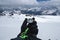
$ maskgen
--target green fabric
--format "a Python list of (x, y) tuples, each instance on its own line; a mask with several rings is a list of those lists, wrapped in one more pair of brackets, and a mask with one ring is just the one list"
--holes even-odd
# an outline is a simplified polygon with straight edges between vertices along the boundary
[(22, 33), (21, 34), (20, 38), (24, 39), (29, 36), (26, 35), (28, 30), (30, 29), (28, 28)]

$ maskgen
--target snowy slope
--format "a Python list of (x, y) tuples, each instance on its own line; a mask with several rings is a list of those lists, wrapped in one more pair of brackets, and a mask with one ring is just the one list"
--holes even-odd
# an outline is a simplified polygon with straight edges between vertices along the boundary
[[(43, 40), (48, 40), (49, 38), (53, 40), (58, 40), (56, 39), (60, 40), (60, 30), (59, 32), (60, 28), (60, 16), (33, 16), (35, 17), (38, 24), (37, 23), (39, 30), (39, 32), (37, 37), (42, 39)], [(10, 40), (11, 38), (15, 38), (19, 33), (21, 29), (20, 28), (23, 22), (26, 17), (26, 16), (22, 14), (20, 15), (14, 14), (16, 15), (11, 16), (13, 17), (8, 16), (4, 16), (0, 17), (0, 40)]]

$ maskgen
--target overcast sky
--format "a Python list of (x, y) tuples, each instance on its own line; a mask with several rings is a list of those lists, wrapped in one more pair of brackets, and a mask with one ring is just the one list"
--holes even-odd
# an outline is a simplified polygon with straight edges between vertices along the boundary
[(56, 5), (60, 4), (60, 0), (0, 0), (0, 4), (11, 4), (9, 5), (14, 4), (19, 4), (22, 5), (22, 4), (26, 5), (24, 4), (29, 5), (38, 5), (42, 3), (47, 4), (55, 4), (53, 5), (58, 4)]

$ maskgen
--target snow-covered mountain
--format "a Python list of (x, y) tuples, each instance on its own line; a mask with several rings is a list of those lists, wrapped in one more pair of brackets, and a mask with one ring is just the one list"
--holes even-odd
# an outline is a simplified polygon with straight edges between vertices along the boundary
[(54, 6), (49, 6), (45, 7), (41, 7), (31, 8), (27, 10), (23, 11), (24, 13), (29, 14), (41, 15), (55, 15), (60, 14), (58, 8)]
[(11, 14), (9, 15), (14, 14), (20, 14), (18, 15), (22, 14), (26, 14), (39, 15), (60, 15), (60, 12), (59, 7), (53, 6), (45, 6), (41, 7), (37, 7), (27, 8), (17, 7), (19, 8), (0, 8), (0, 15), (2, 15), (6, 13), (7, 14)]

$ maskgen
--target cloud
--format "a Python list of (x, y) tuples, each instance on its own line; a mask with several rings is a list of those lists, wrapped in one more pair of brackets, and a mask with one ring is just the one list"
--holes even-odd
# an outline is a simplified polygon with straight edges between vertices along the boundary
[(16, 4), (17, 6), (17, 4), (22, 5), (60, 5), (60, 0), (0, 0), (0, 4), (5, 4), (12, 5)]
[(36, 0), (0, 0), (0, 4), (22, 4), (33, 5), (37, 4)]
[(37, 1), (38, 3), (38, 5), (44, 5), (45, 6), (50, 5), (59, 6), (60, 4), (60, 0), (41, 0)]
[(38, 2), (47, 1), (51, 1), (49, 0), (35, 0)]

